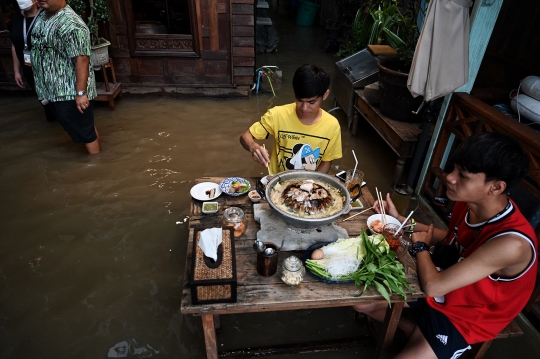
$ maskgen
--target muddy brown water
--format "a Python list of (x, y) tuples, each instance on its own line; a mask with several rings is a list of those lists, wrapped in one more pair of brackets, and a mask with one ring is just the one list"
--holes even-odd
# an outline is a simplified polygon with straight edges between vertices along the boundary
[[(257, 56), (258, 65), (278, 65), (283, 71), (283, 81), (274, 99), (269, 92), (255, 94), (249, 99), (205, 99), (125, 98), (116, 102), (116, 110), (111, 112), (104, 102), (96, 104), (96, 124), (101, 135), (102, 153), (93, 156), (87, 155), (83, 146), (74, 144), (58, 123), (46, 123), (39, 103), (31, 96), (1, 96), (0, 105), (0, 358), (107, 358), (112, 347), (121, 342), (129, 343), (128, 357), (169, 358), (204, 358), (205, 350), (200, 317), (183, 316), (179, 310), (184, 272), (190, 197), (189, 192), (195, 178), (203, 176), (263, 176), (265, 172), (238, 143), (239, 135), (271, 106), (293, 102), (291, 80), (295, 69), (304, 62), (312, 62), (324, 67), (332, 77), (335, 57), (320, 51), (325, 30), (318, 28), (302, 28), (288, 24), (287, 33), (282, 34), (278, 52)], [(218, 337), (218, 348), (222, 350), (350, 337), (359, 331), (350, 308), (222, 316), (223, 331)], [(341, 110), (336, 114), (342, 127), (343, 158), (333, 162), (331, 173), (355, 167), (351, 150), (355, 150), (369, 186), (388, 192), (396, 159), (395, 155), (368, 124), (361, 124), (358, 136), (352, 138), (347, 129), (347, 118)], [(342, 352), (306, 356), (323, 358), (344, 357)], [(327, 110), (334, 107), (332, 94), (322, 107)], [(356, 356), (360, 349), (356, 348), (349, 355)]]

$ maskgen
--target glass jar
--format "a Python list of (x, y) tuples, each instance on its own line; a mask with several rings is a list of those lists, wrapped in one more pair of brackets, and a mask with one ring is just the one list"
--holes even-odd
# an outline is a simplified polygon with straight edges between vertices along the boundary
[(281, 280), (286, 284), (290, 286), (295, 286), (299, 284), (303, 279), (303, 277), (306, 271), (304, 266), (301, 260), (297, 257), (293, 255), (285, 259), (282, 264), (282, 269)]
[(247, 226), (247, 222), (244, 211), (240, 208), (236, 207), (230, 207), (225, 210), (223, 216), (223, 224), (222, 222), (223, 227), (234, 227), (234, 237), (237, 238), (241, 236), (246, 230)]

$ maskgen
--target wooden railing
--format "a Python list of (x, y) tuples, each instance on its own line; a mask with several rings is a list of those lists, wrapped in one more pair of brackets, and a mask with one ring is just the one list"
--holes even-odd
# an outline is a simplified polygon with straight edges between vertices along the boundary
[[(436, 145), (422, 191), (423, 195), (432, 200), (436, 197), (445, 197), (446, 187), (445, 159), (448, 152), (447, 146), (453, 134), (455, 136), (452, 148), (471, 135), (484, 132), (501, 132), (509, 134), (517, 138), (530, 160), (530, 171), (521, 184), (529, 192), (540, 199), (540, 173), (539, 169), (540, 157), (540, 134), (526, 126), (518, 122), (485, 103), (466, 93), (454, 93), (442, 126), (438, 141)], [(442, 211), (450, 212), (454, 204), (450, 202)]]

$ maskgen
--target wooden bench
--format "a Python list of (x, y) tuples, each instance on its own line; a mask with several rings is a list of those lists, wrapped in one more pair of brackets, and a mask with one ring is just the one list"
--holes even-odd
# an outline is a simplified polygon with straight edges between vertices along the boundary
[(482, 359), (483, 357), (494, 340), (515, 337), (520, 336), (524, 334), (521, 328), (517, 324), (514, 319), (507, 327), (503, 329), (495, 339), (484, 342), (481, 344), (476, 345), (476, 348), (473, 347), (473, 349), (470, 353), (468, 357), (476, 359)]
[[(102, 74), (104, 79), (104, 83), (96, 83), (97, 97), (93, 100), (98, 101), (107, 101), (111, 110), (115, 110), (115, 104), (114, 100), (117, 96), (121, 99), (123, 98), (122, 89), (122, 84), (116, 80), (115, 72), (113, 62), (111, 58), (108, 63), (101, 66)], [(107, 69), (110, 69), (112, 78), (112, 82), (109, 81), (109, 78), (107, 73)]]
[(352, 134), (356, 136), (359, 118), (359, 114), (373, 127), (381, 137), (398, 156), (398, 160), (395, 167), (392, 185), (399, 183), (406, 161), (413, 156), (416, 143), (421, 132), (421, 127), (422, 123), (416, 123), (404, 122), (393, 120), (382, 114), (379, 108), (371, 105), (367, 100), (362, 89), (358, 89), (354, 91), (355, 93), (355, 113), (352, 125)]

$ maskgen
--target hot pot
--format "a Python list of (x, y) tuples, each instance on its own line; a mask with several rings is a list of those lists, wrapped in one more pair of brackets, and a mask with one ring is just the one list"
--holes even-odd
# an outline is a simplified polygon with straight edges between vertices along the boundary
[[(345, 186), (336, 178), (332, 176), (318, 172), (302, 170), (292, 170), (279, 173), (270, 180), (266, 186), (265, 191), (265, 197), (271, 207), (282, 217), (284, 221), (295, 227), (302, 228), (316, 228), (330, 223), (334, 221), (343, 214), (347, 213), (351, 210), (350, 201), (350, 196)], [(335, 198), (335, 200), (343, 200), (344, 205), (341, 211), (327, 217), (319, 218), (308, 218), (295, 216), (291, 213), (283, 211), (274, 204), (271, 198), (271, 193), (274, 187), (281, 182), (291, 180), (297, 181), (308, 180), (312, 180), (323, 185), (327, 184), (332, 186), (338, 190), (341, 198)]]

